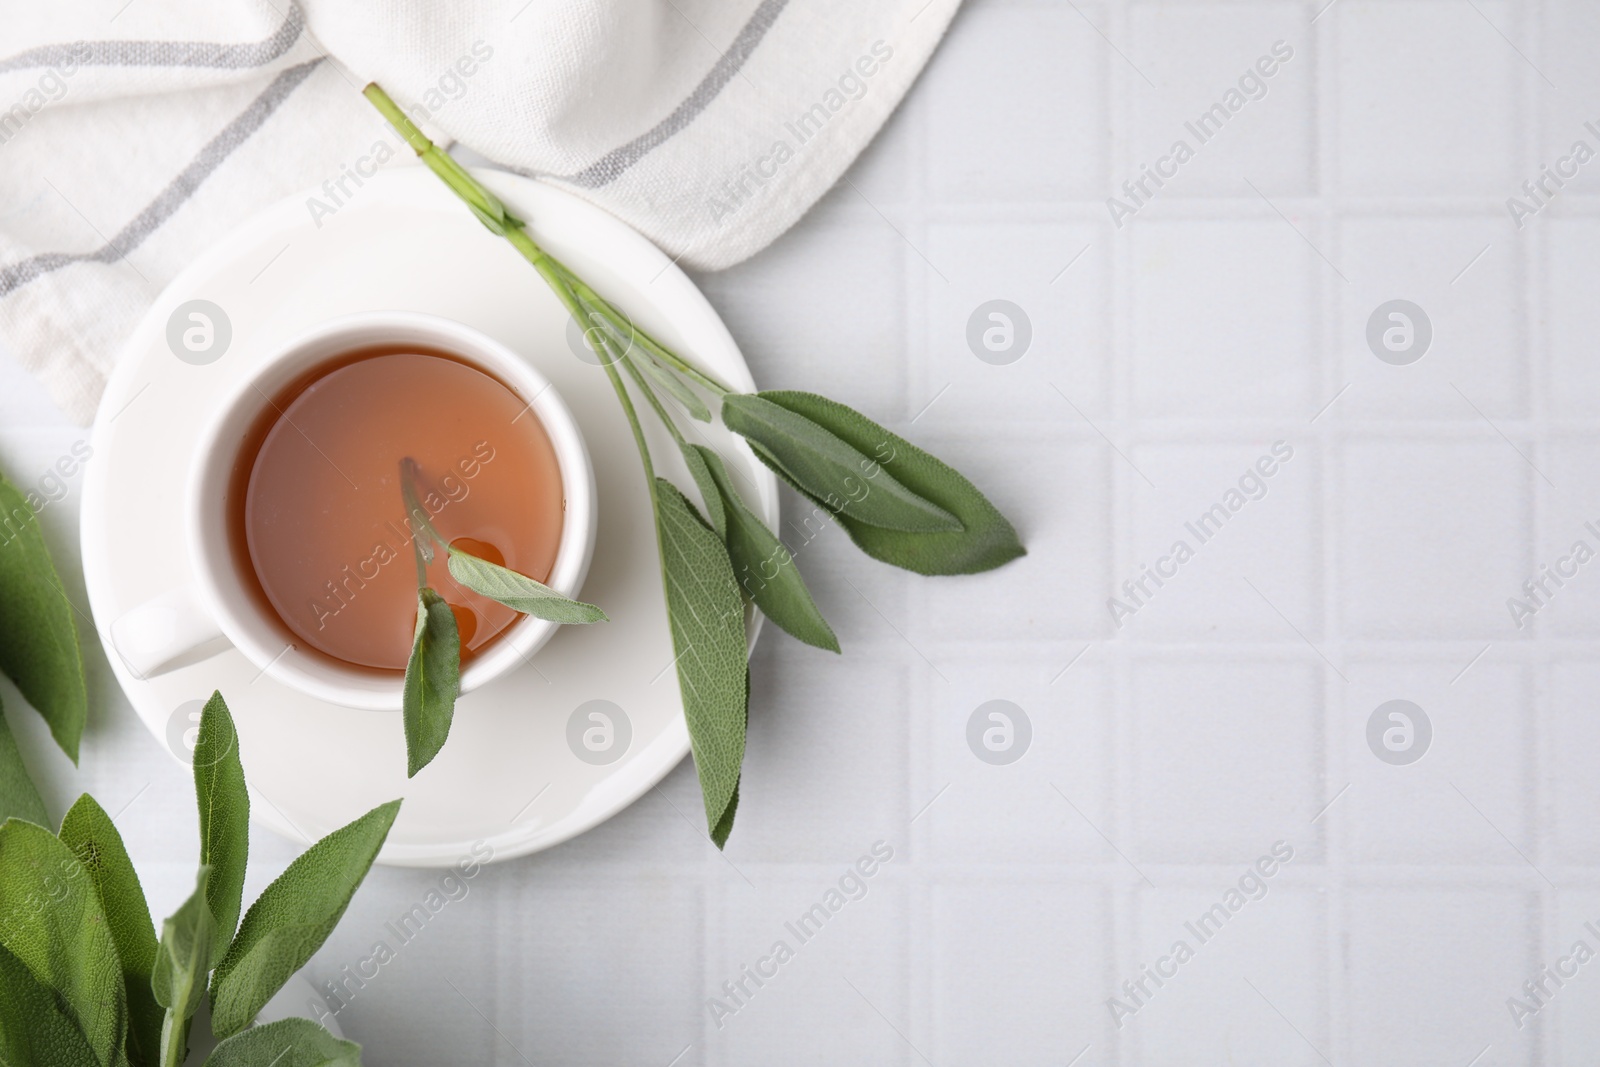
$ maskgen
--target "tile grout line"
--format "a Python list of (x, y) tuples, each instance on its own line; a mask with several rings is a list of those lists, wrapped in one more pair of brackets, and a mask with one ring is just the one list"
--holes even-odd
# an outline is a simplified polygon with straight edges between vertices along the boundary
[[(1351, 1050), (1348, 1034), (1349, 973), (1341, 954), (1339, 931), (1346, 929), (1347, 836), (1343, 812), (1329, 811), (1319, 829), (1327, 872), (1327, 899), (1322, 908), (1323, 1031), (1319, 1036), (1335, 1062), (1348, 1062)], [(1316, 427), (1321, 537), (1320, 595), (1323, 636), (1337, 662), (1347, 663), (1341, 607), (1336, 591), (1341, 587), (1343, 513), (1336, 490), (1343, 482), (1341, 461), (1347, 430), (1336, 414)], [(1338, 231), (1343, 218), (1339, 164), (1339, 12), (1311, 23), (1312, 57), (1315, 63), (1310, 100), (1317, 128), (1314, 191), (1324, 219), (1333, 220), (1329, 230)], [(1327, 784), (1350, 778), (1343, 724), (1349, 713), (1349, 689), (1325, 668), (1320, 670), (1325, 750), (1322, 761)], [(1321, 294), (1322, 379), (1325, 397), (1335, 394), (1344, 375), (1345, 356), (1338, 331), (1347, 295), (1324, 270), (1316, 274)], [(1331, 247), (1335, 262), (1343, 258), (1342, 233), (1336, 232)]]
[[(905, 915), (901, 921), (911, 951), (934, 942), (932, 894), (920, 874), (925, 842), (932, 844), (932, 822), (917, 828), (909, 823), (906, 832), (908, 879)], [(914, 968), (908, 955), (901, 981), (908, 1028), (919, 1047), (937, 1048), (934, 1012), (935, 994), (931, 984), (934, 960), (926, 959), (926, 966)], [(923, 107), (914, 115), (910, 173), (904, 176), (918, 239), (928, 246), (928, 194), (930, 146), (930, 108)], [(928, 289), (934, 283), (926, 271), (912, 273), (909, 259), (902, 254), (903, 301), (911, 336), (920, 338), (922, 352), (931, 346)], [(932, 781), (936, 745), (927, 728), (916, 731), (915, 743), (908, 739), (907, 790), (918, 779), (911, 761), (920, 747), (919, 766)], [(933, 706), (933, 681), (925, 671), (911, 671), (909, 688), (917, 699), (911, 708), (923, 708), (922, 722), (941, 722)], [(911, 360), (909, 347), (903, 356), (909, 365), (901, 369), (907, 395), (902, 403), (909, 409), (909, 383), (915, 378), (920, 392), (931, 392), (926, 387), (933, 364), (931, 359)], [(919, 584), (911, 595), (915, 618), (926, 618), (927, 590)], [(906, 795), (903, 808), (909, 814), (915, 798)], [(899, 1051), (902, 1062), (913, 1062), (905, 1049)], [(919, 927), (927, 936), (918, 938)]]
[[(1554, 455), (1547, 408), (1550, 354), (1544, 346), (1542, 283), (1547, 275), (1537, 266), (1544, 261), (1544, 227), (1533, 227), (1524, 232), (1528, 240), (1513, 242), (1514, 267), (1521, 297), (1513, 338), (1522, 340), (1529, 359), (1525, 404), (1533, 432), (1532, 451), (1540, 464), (1548, 468)], [(1542, 679), (1551, 669), (1546, 665), (1518, 668), (1519, 682), (1534, 704), (1530, 735), (1523, 757), (1523, 773), (1530, 774), (1532, 803), (1523, 828), (1536, 863), (1550, 866), (1549, 831), (1540, 815), (1549, 809), (1550, 791), (1542, 766), (1547, 706), (1542, 700)], [(1525, 64), (1520, 73), (1520, 114), (1525, 160), (1535, 160), (1546, 133), (1542, 93)], [(1536, 887), (1536, 912), (1527, 926), (1534, 939), (1527, 965), (1528, 974), (1537, 967), (1545, 944), (1558, 944), (1559, 904), (1555, 890), (1545, 884)], [(1532, 479), (1528, 506), (1532, 509), (1524, 529), (1528, 538), (1530, 573), (1533, 557), (1553, 514), (1552, 489), (1540, 479)], [(1516, 8), (1517, 34), (1525, 47), (1533, 44), (1540, 64), (1544, 65), (1544, 29), (1547, 25), (1545, 0), (1533, 0), (1533, 4)], [(1551, 1027), (1533, 1027), (1530, 1062), (1536, 1066), (1548, 1061), (1547, 1030), (1564, 1031), (1571, 1012), (1559, 1009)], [(1536, 639), (1546, 627), (1535, 629)]]
[[(1115, 370), (1105, 385), (1110, 413), (1118, 423), (1132, 423), (1133, 297), (1131, 263), (1134, 231), (1131, 227), (1112, 234), (1106, 258), (1110, 279), (1107, 339)], [(1115, 838), (1138, 852), (1137, 826), (1131, 801), (1136, 794), (1136, 759), (1129, 735), (1133, 732), (1130, 651), (1125, 642), (1107, 641), (1115, 719), (1111, 735), (1114, 772), (1108, 782)], [(1104, 153), (1104, 188), (1113, 188), (1117, 173), (1131, 173), (1133, 147), (1128, 135), (1134, 119), (1136, 86), (1130, 70), (1115, 65), (1103, 49), (1097, 53), (1111, 121)], [(1119, 464), (1110, 450), (1103, 449), (1107, 482), (1111, 576), (1131, 572), (1132, 548), (1126, 534), (1132, 530), (1134, 495), (1144, 488), (1125, 464)], [(1135, 882), (1109, 884), (1104, 895), (1111, 919), (1104, 970), (1107, 991), (1117, 988), (1116, 960), (1132, 959), (1138, 943), (1139, 902), (1144, 890)], [(1106, 1022), (1099, 1034), (1106, 1042), (1108, 1064), (1137, 1063), (1141, 1043), (1137, 1029), (1123, 1037)], [(1110, 32), (1138, 51), (1130, 35), (1132, 19), (1127, 4), (1100, 8), (1107, 13)], [(1125, 435), (1121, 447), (1137, 448)]]

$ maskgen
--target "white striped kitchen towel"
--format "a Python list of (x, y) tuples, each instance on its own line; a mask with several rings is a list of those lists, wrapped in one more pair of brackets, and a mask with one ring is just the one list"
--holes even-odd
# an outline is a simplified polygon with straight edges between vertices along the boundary
[(210, 242), (266, 204), (306, 190), (308, 212), (336, 211), (351, 188), (348, 170), (413, 161), (359, 93), (375, 80), (443, 142), (462, 145), (499, 165), (554, 181), (620, 216), (686, 265), (715, 270), (752, 255), (791, 225), (834, 183), (902, 98), (942, 35), (961, 0), (457, 0), (83, 0), (69, 5), (0, 0), (0, 336), (77, 422), (90, 420), (117, 348), (163, 285)]

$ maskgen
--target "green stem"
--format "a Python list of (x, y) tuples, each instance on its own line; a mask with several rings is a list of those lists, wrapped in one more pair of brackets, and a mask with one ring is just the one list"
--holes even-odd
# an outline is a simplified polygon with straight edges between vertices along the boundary
[(619, 360), (642, 392), (661, 421), (669, 431), (680, 448), (686, 445), (686, 439), (678, 428), (653, 388), (633, 361), (624, 358)]
[(635, 408), (613, 363), (606, 363), (605, 369), (627, 417), (641, 458), (654, 510), (657, 503), (657, 491), (655, 483), (655, 475), (647, 444)]
[(558, 264), (559, 269), (568, 275), (577, 295), (620, 327), (626, 325), (630, 334), (650, 353), (660, 361), (720, 396), (725, 396), (735, 391), (717, 379), (697, 369), (657, 341), (647, 332), (635, 325), (567, 268)]
[(617, 325), (627, 324), (629, 330), (652, 355), (687, 377), (722, 397), (733, 392), (732, 388), (687, 362), (631, 322), (566, 266), (547, 253), (525, 231), (523, 221), (507, 211), (502, 203), (447, 153), (440, 150), (375, 82), (365, 88), (364, 94), (431, 170), (468, 204), (485, 224), (506, 238), (531, 263), (571, 311), (578, 295)]
[(415, 480), (420, 467), (409, 455), (400, 461), (400, 471), (402, 499), (408, 514), (419, 591), (427, 586), (426, 566), (434, 559), (429, 539), (437, 541), (448, 550), (449, 546), (433, 526), (423, 505), (417, 496)]
[[(627, 362), (625, 357), (614, 354), (612, 359), (601, 358), (602, 367), (606, 372), (630, 425), (644, 470), (654, 512), (657, 495), (654, 470), (647, 443), (634, 405), (615, 367), (616, 362)], [(542, 260), (529, 259), (546, 279), (571, 316), (582, 326), (587, 320), (585, 307), (558, 272), (559, 267), (549, 267), (554, 261), (541, 254)], [(611, 350), (613, 339), (602, 334), (602, 344)], [(521, 235), (520, 230), (507, 237)]]
[[(161, 1036), (160, 1061), (159, 1067), (182, 1067), (187, 1049), (188, 1020), (183, 1019), (176, 1008), (168, 1009), (164, 1018)], [(182, 1002), (175, 1000), (174, 1004)]]
[(486, 225), (496, 225), (507, 230), (523, 224), (508, 213), (501, 202), (478, 182), (449, 154), (441, 150), (416, 126), (381, 88), (373, 82), (364, 91), (364, 95), (401, 135), (424, 163), (470, 206)]

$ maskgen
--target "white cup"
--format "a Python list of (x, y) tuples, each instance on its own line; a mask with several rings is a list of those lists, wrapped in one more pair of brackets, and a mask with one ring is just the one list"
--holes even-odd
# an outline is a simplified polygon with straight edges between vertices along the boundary
[[(577, 597), (592, 558), (596, 528), (596, 489), (591, 461), (576, 422), (550, 382), (512, 350), (464, 324), (435, 316), (406, 312), (371, 312), (342, 317), (321, 324), (262, 359), (217, 408), (198, 439), (182, 503), (191, 581), (128, 611), (110, 625), (112, 645), (131, 671), (143, 679), (219, 654), (231, 645), (271, 678), (323, 701), (359, 709), (390, 711), (402, 708), (403, 676), (344, 664), (301, 644), (251, 589), (251, 561), (239, 557), (229, 535), (230, 489), (247, 433), (264, 415), (269, 399), (319, 365), (342, 353), (377, 346), (414, 345), (448, 352), (509, 384), (542, 423), (557, 456), (565, 496), (561, 537), (547, 585), (563, 595)], [(519, 666), (552, 635), (558, 624), (524, 615), (467, 664), (460, 675), (463, 694)]]

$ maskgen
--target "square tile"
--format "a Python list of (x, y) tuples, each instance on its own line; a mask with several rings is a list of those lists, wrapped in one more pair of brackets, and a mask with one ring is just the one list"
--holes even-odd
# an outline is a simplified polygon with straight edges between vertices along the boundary
[[(700, 886), (661, 879), (599, 883), (581, 872), (555, 881), (534, 877), (502, 895), (501, 934), (493, 952), (508, 965), (496, 980), (457, 981), (468, 996), (480, 997), (496, 1006), (497, 1025), (531, 1060), (610, 1065), (625, 1060), (670, 1058), (699, 1037), (700, 977), (706, 967), (699, 940), (705, 919)], [(673, 1005), (623, 1027), (614, 1025), (614, 1006), (619, 1003), (662, 1003)], [(610, 989), (606, 998), (572, 997), (573, 989)], [(653, 968), (636, 966), (639, 948), (646, 945)], [(596, 936), (572, 938), (568, 931), (590, 927)], [(564, 1006), (558, 1013), (537, 1008), (555, 1002)], [(541, 958), (542, 966), (529, 969), (520, 961)]]
[(1029, 864), (1117, 862), (1095, 828), (1111, 825), (1112, 723), (1115, 719), (1106, 667), (1092, 650), (1065, 672), (1066, 654), (1025, 656), (1020, 648), (1007, 648), (992, 655), (949, 657), (940, 666), (950, 682), (928, 681), (931, 765), (917, 802), (914, 825), (927, 847), (918, 857), (940, 864)]
[(1507, 634), (1505, 598), (1516, 590), (1529, 572), (1529, 511), (1535, 471), (1486, 425), (1475, 440), (1432, 440), (1363, 438), (1346, 445), (1341, 486), (1340, 547), (1341, 616), (1347, 634), (1365, 638), (1460, 638), (1503, 639)]
[[(1517, 1035), (1527, 1042), (1542, 1039), (1553, 1063), (1580, 1063), (1600, 1045), (1600, 982), (1596, 982), (1596, 961), (1600, 956), (1600, 891), (1593, 889), (1578, 889), (1558, 893), (1553, 930), (1544, 938), (1538, 961), (1565, 979), (1557, 986), (1555, 978), (1533, 974), (1521, 976), (1524, 981), (1543, 980), (1543, 989), (1531, 995), (1516, 982), (1507, 993), (1521, 1003), (1515, 1019), (1523, 1025)], [(1507, 1028), (1513, 1011), (1507, 1004)]]
[(1102, 1046), (1109, 1025), (1106, 1011), (1109, 911), (1106, 899), (1098, 890), (1053, 884), (988, 881), (936, 885), (931, 891), (930, 966), (932, 1039), (926, 1055), (934, 1063), (1002, 1063), (1010, 1065), (1059, 1065), (1089, 1045)]
[(1313, 191), (1316, 120), (1312, 94), (1316, 63), (1303, 12), (1294, 6), (1263, 3), (1213, 3), (1189, 5), (1132, 4), (1129, 15), (1133, 44), (1130, 55), (1161, 91), (1132, 93), (1134, 119), (1130, 150), (1139, 172), (1113, 175), (1113, 187), (1127, 179), (1138, 180), (1145, 166), (1155, 169), (1161, 157), (1188, 155), (1175, 147), (1181, 141), (1194, 158), (1160, 164), (1158, 171), (1176, 172), (1156, 192), (1157, 198), (1251, 195), (1245, 177), (1270, 195), (1303, 195)]
[(1361, 194), (1485, 194), (1501, 197), (1515, 192), (1517, 89), (1524, 63), (1507, 39), (1518, 40), (1521, 7), (1493, 1), (1459, 5), (1445, 0), (1415, 0), (1403, 3), (1345, 0), (1335, 15), (1338, 54), (1337, 149), (1335, 160), (1342, 192)]
[(1567, 416), (1593, 416), (1600, 412), (1600, 366), (1593, 358), (1593, 339), (1600, 334), (1600, 307), (1592, 297), (1600, 283), (1600, 219), (1548, 217), (1539, 222), (1546, 234), (1545, 287), (1548, 323), (1550, 405), (1554, 411)]
[[(1353, 857), (1361, 862), (1409, 865), (1425, 864), (1502, 865), (1523, 869), (1537, 853), (1531, 781), (1535, 716), (1524, 668), (1494, 661), (1492, 651), (1456, 679), (1467, 660), (1410, 659), (1404, 662), (1357, 660), (1346, 665), (1350, 677), (1340, 718), (1349, 787), (1325, 818), (1345, 826)], [(1377, 716), (1380, 755), (1371, 748), (1368, 725)], [(1408, 701), (1423, 711), (1421, 717), (1408, 708), (1379, 709), (1395, 700)], [(1345, 783), (1331, 782), (1330, 796)]]
[[(907, 890), (896, 881), (895, 864), (904, 862), (904, 851), (892, 844), (861, 839), (839, 867), (808, 867), (776, 880), (757, 874), (757, 889), (735, 882), (723, 887), (703, 996), (709, 1059), (730, 1066), (769, 1061), (777, 1048), (792, 1062), (831, 1063), (858, 1060), (889, 1064), (905, 1064), (912, 1054), (899, 1033), (908, 1029), (905, 911)], [(895, 858), (879, 863), (885, 845)], [(868, 866), (858, 869), (851, 864), (865, 857)], [(860, 869), (874, 870), (870, 877), (861, 877)]]
[(1600, 825), (1592, 815), (1600, 808), (1600, 777), (1594, 773), (1592, 756), (1600, 744), (1600, 718), (1594, 714), (1593, 696), (1600, 681), (1600, 664), (1578, 660), (1559, 662), (1550, 667), (1549, 696), (1546, 702), (1551, 764), (1549, 771), (1549, 831), (1554, 858), (1559, 862), (1592, 866), (1600, 863)]
[[(1519, 246), (1507, 238), (1503, 216), (1412, 219), (1358, 218), (1342, 224), (1337, 259), (1350, 284), (1339, 287), (1339, 378), (1351, 387), (1327, 413), (1335, 419), (1385, 418), (1474, 420), (1481, 414), (1498, 419), (1526, 415), (1532, 375), (1522, 328), (1523, 290)], [(1421, 314), (1392, 304), (1401, 299), (1421, 308)]]
[(933, 224), (928, 227), (928, 255), (949, 277), (948, 285), (935, 279), (928, 282), (925, 351), (912, 365), (913, 403), (926, 396), (927, 409), (913, 413), (919, 421), (1031, 420), (1060, 423), (1078, 420), (1062, 393), (1090, 414), (1107, 410), (1110, 363), (1106, 353), (1109, 331), (1106, 286), (1110, 245), (1101, 226), (1085, 224)]
[[(1506, 1031), (1504, 999), (1535, 966), (1531, 951), (1538, 919), (1536, 896), (1512, 890), (1457, 888), (1373, 888), (1354, 891), (1349, 896), (1346, 987), (1349, 1061), (1369, 1067), (1415, 1067), (1419, 1064), (1467, 1062)], [(1531, 1062), (1525, 1050), (1501, 1048), (1494, 1062), (1511, 1064)]]
[[(1187, 886), (1139, 892), (1137, 949), (1118, 974), (1119, 1042), (1136, 1053), (1127, 1060), (1153, 1067), (1182, 1067), (1199, 1062), (1276, 1067), (1313, 1067), (1329, 1049), (1324, 908), (1316, 893), (1283, 885), (1284, 867), (1263, 847), (1264, 869), (1276, 872), (1266, 879), (1247, 862), (1235, 876), (1204, 888)], [(1123, 983), (1136, 983), (1132, 994)]]
[(1158, 443), (1138, 445), (1132, 459), (1159, 486), (1159, 492), (1134, 495), (1132, 540), (1137, 554), (1129, 573), (1114, 576), (1107, 594), (1116, 600), (1116, 629), (1132, 638), (1212, 641), (1243, 637), (1265, 640), (1293, 639), (1294, 633), (1278, 612), (1313, 640), (1321, 631), (1319, 465), (1312, 443), (1262, 440), (1246, 444)]
[(1285, 417), (1307, 412), (1315, 366), (1313, 272), (1321, 265), (1300, 235), (1281, 219), (1243, 221), (1147, 221), (1133, 231), (1133, 411), (1139, 416), (1225, 419), (1256, 416)]
[(1029, 8), (982, 2), (963, 6), (924, 75), (925, 94), (912, 94), (913, 105), (924, 110), (929, 125), (928, 192), (938, 202), (1041, 202), (1100, 197), (1104, 182), (1108, 130), (1104, 121), (1107, 48), (1095, 25), (1103, 30), (1104, 12), (1097, 4), (1080, 4), (1077, 11), (1055, 7)]
[(1525, 638), (1534, 635), (1568, 638), (1600, 637), (1600, 566), (1591, 566), (1600, 555), (1600, 437), (1573, 434), (1553, 436), (1540, 466), (1559, 489), (1546, 495), (1537, 539), (1531, 546), (1530, 568), (1516, 588), (1506, 590), (1503, 620), (1506, 634)]
[[(1542, 71), (1563, 88), (1561, 92), (1537, 92), (1532, 103), (1538, 110), (1541, 131), (1539, 157), (1522, 179), (1534, 178), (1533, 171), (1545, 163), (1554, 168), (1558, 159), (1569, 151), (1574, 140), (1582, 138), (1596, 148), (1596, 138), (1584, 126), (1596, 118), (1591, 104), (1600, 88), (1600, 69), (1590, 59), (1590, 49), (1600, 37), (1600, 11), (1583, 0), (1555, 0), (1540, 11), (1538, 19), (1524, 22), (1528, 30), (1538, 32), (1537, 54), (1533, 56)], [(1585, 164), (1579, 178), (1570, 182), (1561, 195), (1571, 192), (1592, 193), (1600, 176)]]
[(1222, 660), (1143, 656), (1134, 663), (1130, 746), (1133, 766), (1131, 805), (1137, 828), (1136, 857), (1145, 863), (1245, 863), (1279, 839), (1292, 843), (1305, 864), (1320, 861), (1320, 840), (1308, 821), (1321, 805), (1323, 709), (1318, 670), (1304, 663), (1250, 660), (1237, 653)]

